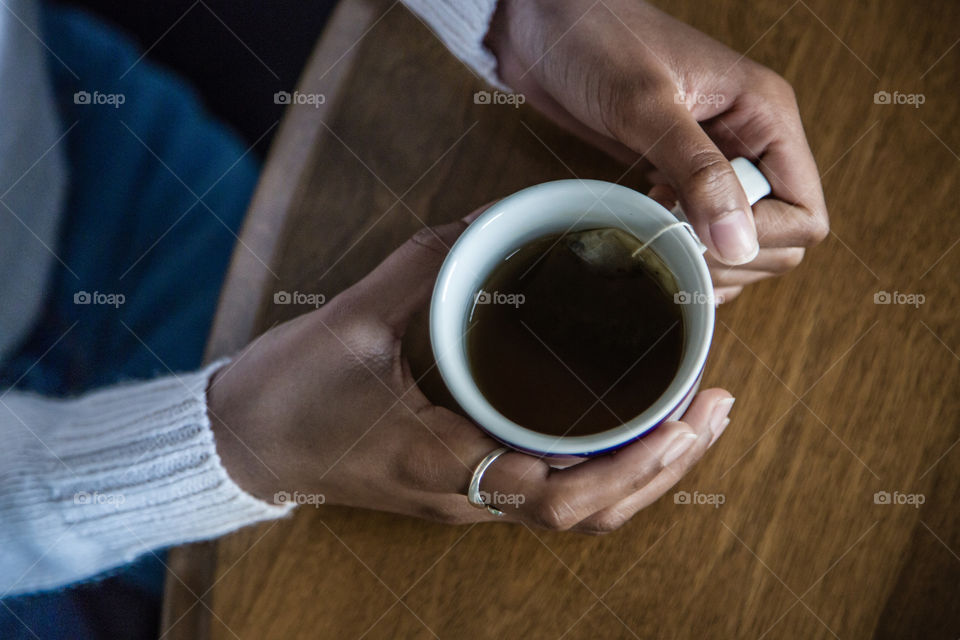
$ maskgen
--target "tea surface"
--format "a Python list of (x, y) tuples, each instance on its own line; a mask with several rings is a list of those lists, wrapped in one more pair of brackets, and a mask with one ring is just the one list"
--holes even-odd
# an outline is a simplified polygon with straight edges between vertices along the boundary
[(640, 261), (632, 269), (596, 269), (584, 262), (574, 250), (576, 234), (545, 236), (519, 249), (495, 268), (477, 294), (467, 329), (466, 346), (472, 372), (483, 395), (501, 413), (521, 426), (546, 434), (575, 436), (597, 433), (622, 424), (646, 410), (666, 390), (678, 370), (683, 350), (683, 309)]

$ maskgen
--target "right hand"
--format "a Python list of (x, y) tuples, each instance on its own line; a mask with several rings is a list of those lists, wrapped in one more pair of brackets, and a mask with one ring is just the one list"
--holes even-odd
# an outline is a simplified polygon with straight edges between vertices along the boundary
[[(822, 240), (830, 230), (818, 171), (807, 141), (792, 87), (779, 75), (641, 0), (499, 0), (486, 41), (498, 60), (498, 72), (506, 84), (555, 121), (633, 166), (645, 157), (654, 165), (650, 177), (657, 186), (654, 198), (665, 202), (668, 209), (678, 199), (702, 241), (709, 247), (708, 260), (717, 292), (732, 297), (746, 284), (780, 274), (798, 265), (807, 249)], [(751, 208), (727, 158), (743, 156), (757, 164), (772, 185), (772, 194)]]
[[(247, 492), (270, 502), (277, 492), (323, 494), (326, 503), (387, 511), (453, 523), (497, 520), (496, 516), (468, 504), (465, 495), (473, 467), (498, 444), (463, 416), (432, 404), (419, 390), (401, 353), (401, 339), (412, 315), (428, 304), (434, 282), (447, 250), (467, 224), (463, 221), (420, 232), (393, 253), (369, 275), (318, 310), (299, 317), (264, 334), (215, 375), (208, 388), (209, 411), (218, 451), (228, 474)], [(699, 393), (682, 421), (666, 423), (647, 436), (615, 452), (589, 460), (567, 470), (555, 470), (539, 458), (512, 451), (498, 458), (483, 477), (482, 491), (523, 497), (504, 507), (503, 519), (549, 528), (597, 532), (611, 531), (666, 492), (704, 453), (724, 429), (730, 406), (728, 392), (713, 388)]]

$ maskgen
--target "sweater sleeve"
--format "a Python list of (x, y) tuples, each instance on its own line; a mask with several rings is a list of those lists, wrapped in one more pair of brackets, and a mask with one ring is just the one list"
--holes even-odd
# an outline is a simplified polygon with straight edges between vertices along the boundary
[(70, 399), (52, 399), (12, 390), (0, 395), (0, 571), (0, 593), (12, 595), (57, 587), (84, 579), (129, 562), (150, 550), (219, 536), (249, 524), (286, 515), (292, 507), (271, 505), (246, 493), (230, 479), (219, 459), (207, 414), (206, 389), (210, 375), (224, 362), (218, 362), (200, 372), (120, 385)]
[(498, 0), (404, 0), (404, 4), (425, 22), (450, 51), (489, 84), (504, 91), (508, 90), (497, 74), (497, 59), (483, 44)]

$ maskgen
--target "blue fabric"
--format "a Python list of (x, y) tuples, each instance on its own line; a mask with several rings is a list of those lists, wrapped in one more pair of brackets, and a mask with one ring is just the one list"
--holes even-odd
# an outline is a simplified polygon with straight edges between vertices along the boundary
[[(70, 190), (56, 254), (61, 258), (49, 284), (49, 296), (37, 328), (0, 371), (0, 389), (11, 385), (51, 395), (75, 394), (122, 380), (141, 379), (198, 368), (232, 248), (259, 172), (258, 162), (234, 134), (207, 115), (190, 89), (173, 75), (138, 59), (141, 52), (121, 35), (81, 11), (45, 5), (43, 41), (53, 50), (48, 63), (65, 129), (74, 126), (64, 140), (70, 171)], [(148, 555), (129, 566), (86, 583), (50, 593), (3, 599), (0, 609), (0, 638), (156, 638), (164, 567), (158, 558)], [(85, 294), (124, 296), (123, 305), (77, 304)]]

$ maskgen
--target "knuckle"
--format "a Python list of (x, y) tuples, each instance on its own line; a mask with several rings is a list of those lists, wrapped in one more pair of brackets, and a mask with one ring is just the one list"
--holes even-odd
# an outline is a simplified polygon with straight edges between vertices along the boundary
[(691, 160), (691, 166), (694, 167), (688, 178), (688, 184), (695, 190), (705, 197), (713, 196), (726, 189), (732, 180), (737, 180), (730, 164), (719, 151), (710, 150), (696, 153)]
[(800, 122), (796, 93), (792, 85), (780, 75), (768, 69), (764, 68), (751, 77), (750, 83), (755, 89), (743, 98), (748, 111), (754, 114), (751, 126), (757, 130), (755, 134), (758, 140), (773, 140), (787, 131), (792, 135), (802, 134), (802, 126)]
[(761, 93), (786, 102), (796, 102), (796, 97), (794, 87), (780, 74), (766, 67), (760, 67), (753, 81)]
[(545, 529), (559, 531), (564, 531), (570, 529), (578, 522), (574, 510), (565, 499), (558, 495), (551, 495), (544, 499), (532, 509), (531, 516), (535, 524)]
[(410, 239), (409, 243), (412, 249), (425, 249), (440, 256), (445, 256), (449, 249), (449, 244), (441, 235), (441, 229), (437, 227), (424, 227), (416, 232)]
[(783, 270), (792, 270), (801, 264), (805, 254), (805, 249), (802, 247), (788, 248), (782, 261)]
[(370, 377), (373, 373), (382, 379), (392, 374), (395, 368), (399, 346), (389, 327), (378, 320), (367, 317), (362, 301), (348, 290), (342, 293), (321, 309), (303, 316), (305, 331), (314, 332), (308, 336), (309, 346), (305, 346), (302, 340), (292, 342), (290, 354), (302, 355), (305, 349), (312, 353), (320, 353), (325, 361), (336, 362), (343, 384), (354, 384), (361, 385), (370, 382)]
[(828, 215), (824, 209), (818, 207), (812, 211), (807, 220), (805, 227), (805, 239), (808, 246), (812, 246), (820, 243), (830, 234), (830, 227)]
[(589, 527), (588, 532), (594, 535), (604, 535), (615, 531), (624, 525), (630, 519), (617, 511), (611, 514), (607, 514), (599, 518)]
[(795, 90), (791, 83), (783, 77), (775, 72), (771, 72), (768, 82), (772, 92), (779, 97), (790, 102), (796, 103), (796, 95)]
[(321, 308), (319, 312), (322, 316), (324, 333), (329, 332), (342, 347), (361, 354), (370, 351), (380, 351), (394, 340), (390, 329), (377, 320), (371, 319), (366, 311), (365, 300), (357, 288), (353, 287), (342, 292)]
[(337, 339), (333, 344), (334, 348), (339, 348), (344, 359), (344, 366), (353, 367), (365, 378), (374, 371), (381, 375), (392, 370), (395, 358), (395, 340), (388, 327), (380, 322), (369, 321), (351, 322), (345, 327), (336, 327)]

